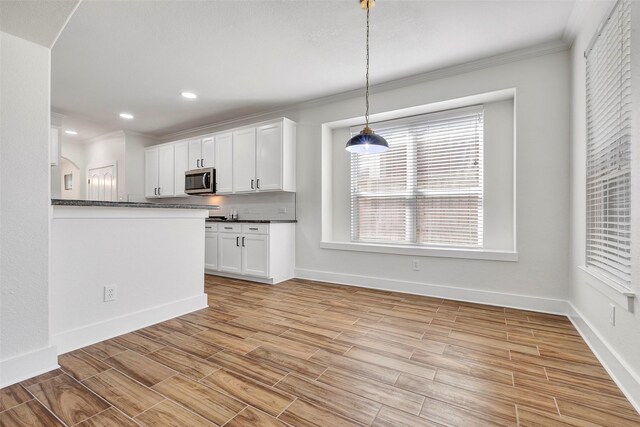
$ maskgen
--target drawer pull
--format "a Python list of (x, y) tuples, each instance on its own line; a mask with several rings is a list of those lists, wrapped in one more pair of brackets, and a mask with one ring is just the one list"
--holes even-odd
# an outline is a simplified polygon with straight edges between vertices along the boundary
[(252, 227), (248, 228), (253, 231), (258, 231), (258, 228)]
[(226, 227), (225, 225), (224, 229), (230, 230), (234, 229), (231, 227)]
[(212, 227), (208, 226), (210, 227), (204, 227), (207, 229), (212, 229)]

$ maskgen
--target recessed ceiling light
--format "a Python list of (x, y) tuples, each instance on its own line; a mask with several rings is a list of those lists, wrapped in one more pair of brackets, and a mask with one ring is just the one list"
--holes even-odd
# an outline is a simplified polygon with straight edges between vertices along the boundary
[(78, 133), (78, 132), (71, 130), (65, 130), (65, 133), (71, 135), (77, 135)]
[(197, 97), (198, 96), (194, 93), (190, 92), (183, 92), (181, 93), (182, 97), (189, 99), (196, 99)]
[(127, 113), (120, 113), (119, 116), (124, 119), (130, 120), (134, 118), (135, 117), (131, 114)]

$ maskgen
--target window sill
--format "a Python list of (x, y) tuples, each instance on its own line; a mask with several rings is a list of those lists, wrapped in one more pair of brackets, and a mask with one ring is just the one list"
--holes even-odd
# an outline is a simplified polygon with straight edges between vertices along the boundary
[(623, 307), (628, 311), (633, 311), (633, 301), (636, 296), (634, 292), (594, 271), (585, 266), (579, 266), (578, 269), (585, 273), (584, 277), (586, 283), (619, 305)]
[(341, 242), (330, 242), (324, 241), (320, 243), (320, 247), (324, 249), (329, 249), (376, 253), (432, 257), (454, 258), (480, 260), (503, 261), (518, 262), (518, 253), (513, 251), (506, 251), (475, 249), (445, 248), (433, 248), (410, 246), (367, 243)]

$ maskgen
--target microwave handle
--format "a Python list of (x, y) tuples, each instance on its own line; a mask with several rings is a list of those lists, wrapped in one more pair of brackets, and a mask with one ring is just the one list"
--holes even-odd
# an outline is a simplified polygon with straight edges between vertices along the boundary
[(202, 177), (202, 182), (203, 188), (207, 189), (206, 188), (208, 187), (206, 182), (207, 180), (208, 173), (204, 173)]

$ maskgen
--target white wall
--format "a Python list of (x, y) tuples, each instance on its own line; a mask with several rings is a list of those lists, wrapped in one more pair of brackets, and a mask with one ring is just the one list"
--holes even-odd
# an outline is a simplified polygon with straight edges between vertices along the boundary
[(144, 159), (145, 147), (152, 145), (157, 144), (157, 140), (152, 137), (132, 132), (125, 131), (125, 163), (124, 171), (126, 178), (126, 197), (125, 201), (145, 201), (144, 194), (144, 181), (145, 177), (144, 168), (145, 163)]
[[(78, 180), (73, 182), (74, 188), (74, 196), (77, 198), (82, 199), (86, 198), (86, 145), (81, 142), (74, 141), (68, 138), (63, 137), (61, 144), (61, 157), (63, 157), (74, 163), (79, 169)], [(64, 196), (63, 186), (60, 194)]]
[[(51, 322), (52, 340), (62, 353), (199, 309), (206, 307), (206, 296), (204, 292), (204, 219), (207, 211), (187, 209), (163, 209), (101, 208), (54, 206), (51, 227)], [(117, 284), (117, 301), (103, 302), (104, 286)]]
[(50, 50), (5, 33), (0, 33), (0, 283), (1, 292), (0, 315), (0, 387), (53, 368), (57, 366), (55, 348), (49, 346), (49, 297), (48, 286), (49, 264), (49, 206), (50, 172), (48, 147), (50, 116), (49, 88), (50, 76)]
[[(85, 151), (86, 155), (85, 177), (88, 169), (93, 168), (100, 167), (115, 163), (117, 168), (117, 193), (118, 201), (127, 201), (126, 165), (125, 134), (122, 130), (91, 139), (87, 143)], [(83, 199), (87, 199), (86, 190)]]
[[(586, 324), (586, 330), (591, 329), (604, 346), (600, 355), (613, 371), (623, 389), (627, 388), (628, 396), (635, 393), (635, 404), (640, 409), (640, 303), (637, 297), (633, 302), (630, 312), (627, 304), (620, 304), (617, 298), (609, 298), (600, 290), (606, 290), (606, 285), (597, 287), (598, 281), (577, 267), (585, 266), (586, 172), (586, 119), (585, 62), (584, 51), (612, 5), (611, 1), (577, 4), (582, 18), (581, 25), (572, 49), (572, 92), (571, 196), (571, 245), (572, 255), (570, 260), (571, 282), (571, 302)], [(632, 249), (632, 285), (636, 294), (640, 296), (640, 275), (636, 266), (640, 265), (640, 255), (636, 249), (640, 247), (637, 243), (640, 239), (640, 188), (638, 156), (638, 120), (640, 116), (640, 90), (640, 34), (638, 30), (640, 24), (638, 6), (634, 1), (632, 27), (636, 29), (632, 39), (633, 76), (632, 84), (634, 96), (633, 103), (635, 107), (633, 118), (636, 133), (632, 139), (633, 151), (636, 156), (632, 182), (632, 226), (634, 243)], [(615, 327), (609, 323), (609, 313), (610, 303), (617, 307)], [(615, 374), (615, 358), (622, 366), (621, 373)], [(613, 353), (613, 359), (607, 361), (606, 352)]]

